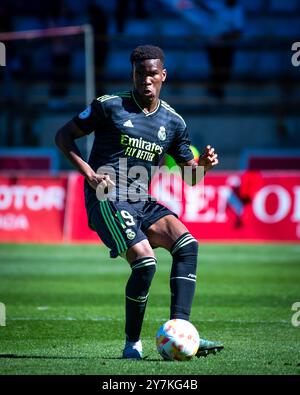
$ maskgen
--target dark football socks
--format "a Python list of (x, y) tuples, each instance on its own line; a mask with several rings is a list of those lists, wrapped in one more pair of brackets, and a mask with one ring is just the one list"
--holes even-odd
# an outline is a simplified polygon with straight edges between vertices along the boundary
[(178, 318), (182, 319), (189, 320), (196, 284), (197, 259), (198, 251), (198, 242), (192, 237), (190, 233), (185, 233), (177, 239), (170, 251), (173, 257), (173, 260), (170, 277), (171, 302), (170, 311), (170, 319)]
[(156, 270), (156, 259), (153, 257), (144, 257), (135, 261), (130, 264), (132, 271), (127, 283), (125, 293), (126, 291), (126, 322), (125, 327), (126, 339), (131, 342), (139, 341), (144, 316), (148, 297), (149, 289)]

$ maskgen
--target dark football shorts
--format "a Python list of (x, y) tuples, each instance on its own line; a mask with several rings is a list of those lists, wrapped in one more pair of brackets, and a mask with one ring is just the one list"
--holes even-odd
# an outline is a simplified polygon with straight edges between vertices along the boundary
[(147, 239), (145, 232), (150, 226), (166, 215), (173, 215), (177, 217), (176, 214), (164, 206), (155, 201), (140, 201), (136, 202), (118, 201), (103, 200), (96, 203), (92, 208), (88, 210), (89, 226), (96, 231), (103, 242), (111, 250), (110, 253), (111, 258), (115, 258), (119, 255), (124, 257), (124, 253), (131, 247), (141, 241)]

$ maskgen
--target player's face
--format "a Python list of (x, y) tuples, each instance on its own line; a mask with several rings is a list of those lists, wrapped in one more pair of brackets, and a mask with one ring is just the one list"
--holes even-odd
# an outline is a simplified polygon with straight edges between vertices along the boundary
[(135, 62), (133, 66), (133, 78), (134, 88), (140, 97), (146, 101), (150, 102), (157, 99), (159, 96), (162, 84), (166, 78), (166, 71), (163, 67), (159, 59), (149, 59), (139, 62)]

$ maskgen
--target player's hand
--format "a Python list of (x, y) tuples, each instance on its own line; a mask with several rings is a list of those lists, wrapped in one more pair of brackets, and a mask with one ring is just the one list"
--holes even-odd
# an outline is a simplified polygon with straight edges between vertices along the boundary
[(206, 172), (217, 165), (219, 163), (218, 158), (218, 154), (216, 153), (214, 148), (209, 145), (207, 145), (204, 153), (200, 156), (198, 164), (199, 166), (203, 166), (204, 167), (204, 171)]
[(100, 175), (96, 173), (89, 177), (86, 177), (86, 179), (89, 185), (96, 191), (99, 186), (106, 194), (106, 191), (109, 191), (115, 184), (110, 178), (108, 174)]

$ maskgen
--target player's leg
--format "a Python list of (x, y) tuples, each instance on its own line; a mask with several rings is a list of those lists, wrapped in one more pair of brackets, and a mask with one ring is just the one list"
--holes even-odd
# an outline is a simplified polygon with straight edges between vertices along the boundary
[[(198, 243), (190, 234), (185, 226), (173, 215), (166, 215), (158, 220), (152, 225), (146, 231), (150, 244), (154, 247), (162, 247), (170, 251), (173, 258), (170, 280), (171, 297), (170, 318), (179, 318), (189, 320), (190, 313), (195, 291), (197, 263)], [(198, 351), (196, 355), (198, 357), (203, 356), (220, 351), (224, 348), (222, 344), (201, 338)]]
[(127, 358), (141, 358), (142, 350), (140, 339), (140, 335), (149, 292), (150, 285), (156, 269), (156, 260), (152, 249), (145, 234), (141, 231), (137, 214), (138, 208), (133, 205), (126, 202), (112, 202), (107, 200), (99, 202), (89, 210), (89, 222), (92, 227), (98, 234), (101, 239), (110, 250), (111, 257), (123, 256), (127, 260), (131, 268), (131, 273), (125, 288), (125, 292), (126, 300), (125, 304), (126, 310), (126, 321), (125, 325), (126, 341), (123, 356)]
[(179, 318), (189, 320), (193, 300), (195, 292), (197, 264), (198, 246), (198, 242), (193, 237), (185, 226), (180, 220), (173, 215), (167, 215), (160, 219), (148, 228), (146, 232), (151, 245), (164, 248), (170, 251), (173, 259), (172, 264), (170, 278), (171, 301), (170, 308), (170, 319)]
[(147, 239), (140, 242), (134, 245), (127, 250), (126, 257), (131, 267), (131, 274), (128, 280), (125, 291), (126, 300), (125, 303), (126, 321), (125, 325), (126, 341), (123, 353), (123, 358), (135, 358), (139, 359), (142, 355), (142, 346), (140, 336), (151, 283), (156, 270), (156, 260), (152, 249)]

